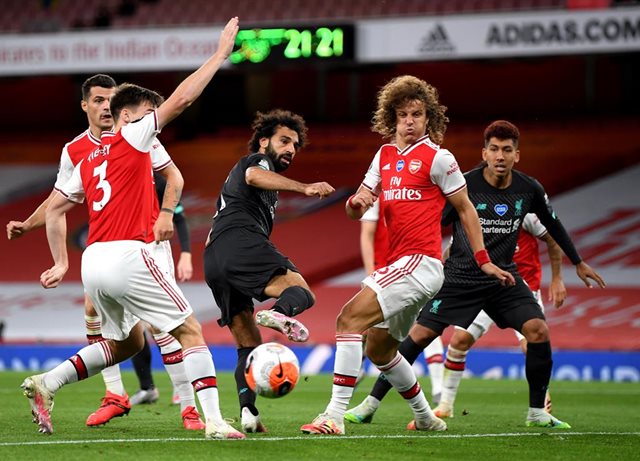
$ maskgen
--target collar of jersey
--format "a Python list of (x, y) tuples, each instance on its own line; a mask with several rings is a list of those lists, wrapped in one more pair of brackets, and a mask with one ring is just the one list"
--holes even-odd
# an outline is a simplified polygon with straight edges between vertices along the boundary
[(412, 144), (406, 147), (402, 150), (399, 149), (397, 145), (396, 146), (397, 152), (399, 155), (406, 156), (413, 148), (427, 139), (428, 139), (428, 135), (425, 135), (417, 140)]
[(112, 137), (116, 135), (116, 133), (112, 131), (103, 131), (101, 135), (101, 138), (110, 137)]
[(87, 135), (90, 141), (97, 145), (100, 145), (100, 139), (99, 139), (93, 135), (90, 129), (87, 130)]

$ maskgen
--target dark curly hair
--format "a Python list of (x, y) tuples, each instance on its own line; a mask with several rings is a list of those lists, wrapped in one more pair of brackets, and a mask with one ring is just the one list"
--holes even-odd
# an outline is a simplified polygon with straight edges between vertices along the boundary
[(411, 101), (418, 100), (424, 102), (427, 118), (427, 132), (431, 140), (438, 144), (442, 144), (449, 119), (445, 115), (447, 107), (439, 103), (437, 89), (419, 78), (409, 75), (403, 75), (390, 80), (378, 93), (377, 100), (377, 107), (372, 120), (372, 131), (380, 134), (386, 139), (392, 138), (396, 135), (397, 120), (396, 109)]
[(110, 110), (115, 122), (117, 121), (122, 110), (126, 107), (135, 107), (145, 102), (149, 103), (153, 106), (157, 108), (164, 102), (164, 98), (154, 91), (131, 83), (123, 83), (117, 87), (116, 91), (110, 102)]
[(265, 138), (271, 138), (280, 126), (284, 126), (296, 132), (299, 138), (298, 148), (302, 148), (306, 144), (307, 138), (307, 127), (303, 118), (296, 114), (286, 110), (279, 109), (275, 109), (265, 113), (257, 112), (256, 117), (252, 123), (253, 135), (248, 144), (251, 153), (255, 153), (259, 151), (260, 147), (260, 139)]
[(510, 139), (514, 141), (514, 145), (517, 149), (519, 142), (520, 132), (516, 126), (510, 122), (505, 120), (496, 120), (487, 126), (484, 132), (484, 144), (487, 148), (490, 139), (495, 137), (499, 140), (508, 140)]

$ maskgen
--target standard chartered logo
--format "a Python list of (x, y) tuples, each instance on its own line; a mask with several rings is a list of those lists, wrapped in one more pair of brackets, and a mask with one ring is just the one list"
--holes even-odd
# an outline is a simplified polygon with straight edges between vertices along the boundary
[(489, 219), (480, 217), (479, 220), (482, 227), (483, 233), (500, 234), (509, 234), (518, 230), (519, 224), (519, 219), (514, 220), (512, 219)]

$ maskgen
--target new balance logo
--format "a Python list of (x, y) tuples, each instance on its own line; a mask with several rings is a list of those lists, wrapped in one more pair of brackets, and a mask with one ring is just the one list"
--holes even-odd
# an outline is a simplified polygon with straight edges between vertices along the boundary
[(445, 28), (440, 24), (436, 24), (434, 28), (423, 37), (419, 50), (420, 52), (429, 53), (453, 53), (457, 48), (450, 42)]
[(485, 203), (479, 203), (478, 205), (477, 203), (476, 210), (479, 211), (486, 210), (487, 208), (487, 204)]

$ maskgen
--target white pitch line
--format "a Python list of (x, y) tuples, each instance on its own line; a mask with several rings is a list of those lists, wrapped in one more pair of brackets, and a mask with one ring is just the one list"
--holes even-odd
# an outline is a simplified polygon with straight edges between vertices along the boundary
[[(558, 436), (583, 436), (596, 435), (619, 436), (640, 436), (640, 432), (567, 432), (555, 430), (544, 432), (509, 433), (497, 434), (474, 434), (412, 435), (389, 435), (329, 436), (315, 435), (284, 437), (263, 437), (247, 438), (244, 442), (283, 441), (295, 441), (299, 440), (312, 441), (371, 439), (432, 439), (436, 438), (451, 439), (480, 438), (521, 437), (530, 437), (543, 435)], [(208, 440), (201, 437), (197, 438), (161, 438), (135, 439), (97, 439), (75, 440), (55, 440), (24, 442), (0, 442), (0, 447), (7, 446), (31, 446), (54, 445), (93, 444), (101, 443), (105, 444), (120, 443), (129, 443), (133, 442), (142, 443), (173, 442), (190, 442), (197, 441), (209, 443), (216, 440)], [(218, 440), (219, 441), (232, 442), (232, 440)]]

